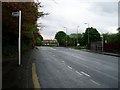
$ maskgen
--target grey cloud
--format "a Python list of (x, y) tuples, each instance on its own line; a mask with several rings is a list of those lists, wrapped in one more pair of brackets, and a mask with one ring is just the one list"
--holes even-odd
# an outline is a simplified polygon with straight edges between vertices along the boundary
[(118, 3), (116, 2), (96, 2), (98, 3), (94, 3), (90, 10), (96, 12), (94, 13), (103, 14), (117, 14), (118, 10)]
[[(114, 27), (116, 23), (117, 9), (117, 3), (111, 2), (103, 2), (97, 3), (99, 2), (93, 2), (91, 3), (87, 2), (88, 7), (86, 7), (84, 8), (85, 3), (80, 3), (76, 0), (76, 3), (74, 0), (75, 5), (79, 8), (73, 7), (71, 8), (71, 4), (68, 4), (68, 2), (63, 3), (65, 2), (57, 3), (60, 5), (58, 6), (53, 2), (51, 2), (52, 0), (45, 1), (43, 0), (43, 4), (44, 4), (43, 10), (44, 10), (51, 14), (42, 18), (41, 18), (39, 22), (42, 23), (43, 27), (44, 26), (46, 27), (42, 28), (42, 30), (41, 32), (44, 36), (46, 38), (51, 38), (53, 39), (56, 32), (58, 32), (60, 30), (65, 31), (65, 28), (62, 27), (67, 27), (68, 31), (67, 33), (69, 34), (72, 33), (76, 33), (77, 31), (77, 26), (79, 25), (80, 27), (79, 32), (81, 32), (81, 33), (85, 31), (86, 25), (83, 24), (85, 23), (89, 23), (91, 27), (92, 26), (95, 27), (102, 32), (113, 32), (108, 30), (110, 27)], [(71, 13), (69, 11), (72, 9), (73, 12), (75, 11), (75, 15), (73, 14), (71, 16)], [(64, 4), (65, 4), (65, 6), (61, 5)], [(76, 13), (77, 12), (78, 10), (78, 13)], [(67, 8), (66, 6), (67, 4)], [(112, 18), (111, 16), (112, 14)]]

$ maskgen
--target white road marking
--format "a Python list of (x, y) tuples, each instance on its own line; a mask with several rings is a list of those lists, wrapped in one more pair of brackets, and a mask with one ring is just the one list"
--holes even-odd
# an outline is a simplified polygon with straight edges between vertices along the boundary
[(68, 68), (72, 69), (72, 67), (68, 66)]
[(92, 77), (90, 75), (84, 72), (80, 72), (83, 74), (87, 76), (88, 77)]
[(56, 50), (57, 49), (51, 48), (52, 50)]
[(101, 85), (95, 81), (91, 79), (90, 81), (98, 85)]
[(80, 72), (76, 71), (74, 71), (80, 75), (82, 75)]
[(66, 63), (64, 61), (61, 62)]

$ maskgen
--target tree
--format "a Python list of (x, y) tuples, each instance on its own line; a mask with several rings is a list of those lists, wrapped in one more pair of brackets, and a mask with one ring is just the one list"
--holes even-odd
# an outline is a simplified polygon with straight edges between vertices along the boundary
[(32, 32), (38, 32), (37, 26), (36, 22), (38, 18), (42, 17), (45, 14), (42, 12), (38, 12), (38, 7), (42, 7), (40, 5), (40, 3), (28, 2), (3, 2), (2, 5), (2, 37), (3, 35), (2, 39), (3, 43), (2, 42), (3, 46), (3, 52), (4, 50), (6, 54), (9, 52), (13, 51), (8, 49), (11, 49), (9, 46), (12, 47), (12, 50), (14, 47), (17, 53), (18, 34), (18, 17), (14, 17), (12, 16), (12, 12), (15, 12), (21, 10), (22, 12), (22, 28), (21, 26), (22, 34), (21, 32), (22, 38), (22, 50), (24, 49), (28, 49), (28, 47), (31, 48), (33, 40), (34, 33)]
[(37, 36), (35, 41), (35, 45), (40, 46), (42, 45), (43, 38), (42, 35), (38, 34), (38, 36)]
[(65, 46), (66, 44), (66, 33), (62, 31), (60, 31), (56, 33), (55, 38), (58, 42), (59, 44), (59, 46)]
[(98, 29), (96, 29), (92, 27), (90, 28), (86, 28), (86, 30), (84, 34), (84, 40), (87, 45), (88, 39), (88, 33), (89, 35), (89, 41), (92, 42), (96, 42), (101, 40), (101, 38), (99, 32), (96, 30)]
[(104, 34), (103, 35), (105, 40), (107, 40), (107, 43), (115, 43), (120, 44), (120, 33), (112, 34), (106, 33)]
[(120, 33), (120, 27), (117, 28), (118, 33)]

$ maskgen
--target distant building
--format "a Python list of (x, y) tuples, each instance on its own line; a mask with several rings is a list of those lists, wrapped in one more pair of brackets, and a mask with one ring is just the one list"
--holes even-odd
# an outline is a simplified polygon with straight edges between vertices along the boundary
[(58, 43), (56, 39), (52, 40), (46, 39), (47, 40), (43, 40), (42, 43), (43, 46), (58, 46)]

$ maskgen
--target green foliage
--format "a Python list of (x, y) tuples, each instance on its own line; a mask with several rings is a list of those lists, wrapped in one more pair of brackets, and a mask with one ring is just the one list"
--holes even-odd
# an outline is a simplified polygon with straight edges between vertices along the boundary
[[(15, 12), (21, 10), (22, 14), (22, 28), (21, 26), (22, 34), (21, 32), (22, 38), (22, 49), (25, 49), (26, 46), (28, 47), (32, 47), (34, 33), (32, 32), (38, 32), (37, 26), (36, 24), (37, 18), (38, 18), (44, 15), (44, 13), (42, 12), (38, 12), (38, 6), (40, 7), (40, 3), (39, 6), (37, 3), (31, 2), (3, 2), (2, 5), (2, 35), (3, 43), (2, 41), (3, 47), (4, 45), (3, 52), (4, 50), (7, 51), (2, 54), (12, 53), (8, 50), (8, 53), (7, 50), (5, 48), (9, 47), (9, 45), (13, 47), (17, 47), (18, 40), (18, 17), (16, 17), (12, 16), (12, 12)], [(16, 49), (16, 50), (13, 51), (18, 51), (17, 50), (17, 48), (13, 48)], [(25, 43), (26, 45), (24, 45)], [(10, 50), (12, 51), (14, 50)]]
[(65, 46), (66, 42), (66, 33), (62, 31), (60, 31), (56, 33), (55, 38), (58, 42), (59, 44), (59, 46)]
[(88, 47), (84, 46), (79, 46), (75, 47), (75, 49), (86, 49)]
[(72, 39), (72, 43), (71, 41), (72, 46), (77, 46), (77, 41), (78, 39), (78, 43), (83, 46), (86, 45), (84, 43), (83, 34), (79, 33), (77, 34), (70, 34), (70, 38)]
[(39, 37), (37, 37), (35, 41), (35, 45), (40, 46), (42, 45), (43, 38), (40, 34)]
[(36, 45), (38, 46), (42, 45), (42, 40), (38, 37), (36, 40)]
[(120, 27), (117, 28), (118, 33), (120, 33)]
[(120, 44), (120, 33), (115, 34), (111, 34), (107, 33), (102, 35), (104, 36), (104, 40), (107, 40), (107, 43), (115, 43)]
[(89, 38), (90, 42), (96, 42), (101, 40), (101, 38), (99, 32), (97, 31), (98, 30), (92, 27), (91, 28), (87, 28), (84, 34), (84, 39), (87, 45), (88, 38), (88, 34), (89, 34)]
[[(67, 46), (77, 46), (77, 39), (79, 44), (81, 45), (75, 48), (79, 49), (83, 49), (87, 47), (86, 46), (88, 43), (88, 31), (89, 33), (89, 38), (90, 42), (95, 42), (103, 40), (102, 39), (99, 32), (95, 28), (91, 27), (92, 28), (87, 28), (85, 31), (85, 33), (77, 33), (79, 34), (74, 33), (69, 35), (67, 35)], [(120, 28), (118, 28), (118, 33), (114, 34), (108, 34), (110, 33), (103, 34), (104, 41), (107, 40), (107, 43), (118, 44), (120, 44), (120, 31), (119, 33), (120, 29), (119, 31)], [(66, 33), (62, 32), (64, 31), (60, 31), (56, 33), (55, 38), (56, 40), (57, 38), (57, 42), (58, 41), (60, 46), (66, 46)]]

